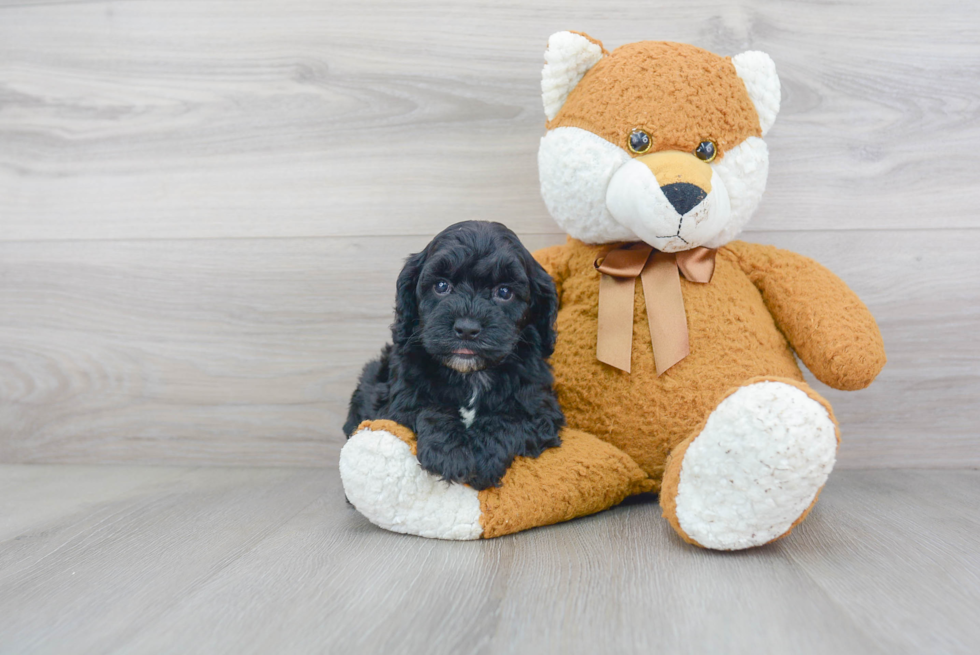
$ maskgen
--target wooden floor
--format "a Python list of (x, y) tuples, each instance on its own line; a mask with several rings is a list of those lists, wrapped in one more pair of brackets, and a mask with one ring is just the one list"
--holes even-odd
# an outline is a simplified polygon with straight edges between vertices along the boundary
[(670, 531), (653, 499), (642, 499), (589, 518), (485, 542), (451, 543), (397, 535), (376, 529), (345, 503), (336, 469), (209, 468), (0, 465), (0, 653), (308, 653), (503, 653), (940, 653), (980, 652), (980, 470), (835, 471), (812, 517), (786, 541), (732, 555), (689, 548)]

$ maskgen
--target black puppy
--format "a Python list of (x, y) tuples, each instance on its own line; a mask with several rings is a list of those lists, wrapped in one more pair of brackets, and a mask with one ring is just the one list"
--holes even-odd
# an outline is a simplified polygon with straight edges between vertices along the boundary
[(349, 437), (362, 420), (385, 418), (407, 426), (417, 434), (418, 458), (423, 468), (447, 480), (468, 484), (478, 490), (497, 485), (516, 455), (535, 457), (548, 448), (560, 445), (559, 431), (565, 422), (552, 387), (553, 377), (546, 359), (554, 352), (557, 297), (553, 281), (509, 229), (500, 223), (466, 221), (446, 228), (420, 253), (410, 256), (397, 280), (396, 319), (392, 327), (393, 345), (386, 346), (379, 359), (366, 364), (352, 399), (344, 431)]

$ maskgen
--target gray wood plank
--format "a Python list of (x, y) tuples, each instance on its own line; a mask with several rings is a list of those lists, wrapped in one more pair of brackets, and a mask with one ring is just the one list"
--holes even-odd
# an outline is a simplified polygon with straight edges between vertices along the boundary
[[(34, 653), (261, 652), (523, 653), (666, 652), (715, 653), (870, 653), (973, 652), (980, 636), (974, 617), (980, 608), (979, 521), (971, 514), (980, 493), (980, 471), (837, 471), (811, 517), (788, 539), (753, 551), (725, 554), (691, 548), (673, 534), (653, 501), (641, 499), (592, 517), (485, 542), (456, 543), (425, 540), (381, 531), (345, 505), (336, 471), (251, 469), (165, 470), (176, 474), (149, 487), (108, 489), (99, 501), (56, 518), (41, 517), (19, 535), (0, 538), (0, 652)], [(43, 474), (22, 477), (25, 490), (46, 485)], [(90, 467), (90, 483), (113, 471), (110, 467)], [(34, 467), (35, 471), (58, 476), (60, 467)], [(0, 466), (0, 477), (17, 471)]]
[[(0, 243), (0, 445), (0, 461), (83, 463), (116, 462), (246, 465), (333, 465), (342, 438), (340, 427), (360, 368), (388, 338), (395, 279), (406, 255), (423, 247), (426, 237), (367, 237), (350, 239), (55, 242)], [(922, 243), (921, 232), (764, 233), (760, 239), (813, 256), (840, 274), (866, 301), (878, 317), (891, 360), (878, 381), (867, 391), (848, 393), (822, 389), (834, 405), (843, 427), (842, 466), (980, 466), (980, 345), (972, 336), (980, 315), (980, 274), (971, 254), (980, 248), (980, 231), (950, 231), (961, 248), (950, 251), (946, 243)], [(556, 241), (555, 237), (525, 238), (532, 249)]]
[[(317, 470), (235, 469), (199, 469), (180, 472), (169, 483), (129, 490), (52, 520), (43, 519), (0, 547), (0, 649), (4, 652), (105, 652), (105, 645), (134, 633), (166, 607), (250, 549), (323, 494), (324, 475)], [(92, 468), (90, 476), (102, 476), (103, 468)], [(50, 475), (60, 475), (56, 467), (49, 469)]]
[(0, 9), (0, 240), (351, 235), (385, 233), (426, 235), (461, 217), (508, 217), (532, 233), (557, 233), (538, 195), (535, 151), (544, 123), (539, 97), (539, 76), (546, 36), (560, 29), (586, 30), (612, 46), (645, 38), (691, 42), (724, 54), (759, 48), (773, 55), (783, 80), (784, 109), (771, 134), (772, 179), (753, 230), (969, 227), (975, 225), (976, 169), (980, 161), (978, 5), (970, 0), (931, 2), (783, 3), (706, 0), (650, 6), (621, 0), (597, 5), (585, 0), (465, 5), (446, 1), (407, 5), (387, 0), (343, 4), (290, 0), (277, 3), (212, 1), (204, 2), (9, 3)]
[[(406, 255), (423, 247), (427, 238), (365, 238), (332, 240), (242, 240), (186, 242), (72, 242), (0, 244), (0, 399), (0, 461), (91, 463), (115, 461), (309, 465), (335, 462), (348, 400), (361, 367), (388, 339), (397, 274)], [(531, 247), (551, 242), (532, 238)]]
[(821, 498), (821, 512), (803, 524), (797, 543), (778, 544), (778, 548), (799, 565), (851, 618), (866, 629), (886, 652), (920, 652), (969, 653), (980, 649), (980, 627), (976, 620), (980, 606), (980, 523), (973, 508), (980, 504), (980, 471), (850, 471), (841, 476), (847, 481), (832, 488), (836, 491)]
[[(718, 653), (884, 653), (868, 635), (789, 560), (769, 547), (735, 554), (723, 554), (689, 547), (680, 540), (662, 518), (657, 504), (650, 502), (620, 508), (613, 516), (599, 515), (581, 521), (573, 538), (558, 527), (517, 536), (523, 546), (514, 562), (496, 635), (523, 653), (651, 652)], [(504, 646), (494, 652), (508, 652)]]
[[(362, 568), (345, 561), (348, 550), (334, 547), (329, 564), (323, 557), (329, 529), (317, 516), (321, 509), (311, 507), (292, 521), (281, 536), (271, 538), (220, 574), (193, 597), (159, 617), (155, 625), (121, 648), (121, 652), (143, 653), (168, 640), (175, 624), (185, 628), (174, 644), (176, 651), (224, 652), (315, 651), (346, 652), (525, 653), (646, 652), (654, 647), (669, 652), (715, 653), (802, 652), (883, 652), (789, 560), (764, 551), (723, 560), (718, 555), (688, 548), (673, 533), (649, 502), (561, 526), (555, 526), (481, 544), (421, 543), (415, 538), (383, 535), (369, 526), (357, 548), (358, 558), (373, 563)], [(266, 620), (270, 607), (290, 607), (290, 612), (275, 615), (273, 632)], [(346, 517), (352, 528), (365, 522), (353, 512)], [(753, 629), (762, 616), (773, 628)], [(759, 591), (746, 602), (746, 587)], [(711, 616), (716, 629), (703, 629)]]
[(21, 466), (0, 464), (0, 542), (24, 533), (31, 526), (56, 522), (64, 517), (84, 512), (96, 505), (122, 497), (134, 495), (184, 474), (188, 470), (169, 467), (142, 467), (136, 466), (99, 468), (98, 475), (93, 475), (93, 468), (85, 466)]
[[(327, 493), (220, 576), (174, 605), (130, 640), (113, 645), (121, 654), (154, 651), (154, 644), (169, 643), (175, 652), (207, 652), (466, 653), (484, 650), (494, 639), (504, 589), (508, 581), (515, 544), (507, 540), (456, 542), (428, 540), (381, 531), (345, 504), (337, 475), (332, 473)], [(182, 625), (181, 634), (173, 634), (173, 625)]]
[(856, 392), (835, 391), (818, 382), (804, 369), (810, 383), (832, 403), (842, 428), (843, 443), (838, 457), (842, 465), (858, 467), (893, 467), (980, 466), (980, 342), (974, 336), (980, 317), (980, 269), (973, 261), (973, 243), (980, 239), (980, 231), (948, 231), (949, 239), (927, 244), (920, 233), (855, 233), (774, 234), (771, 239), (760, 239), (814, 258), (841, 276), (861, 297), (876, 316), (886, 347), (888, 362), (880, 377), (867, 389)]

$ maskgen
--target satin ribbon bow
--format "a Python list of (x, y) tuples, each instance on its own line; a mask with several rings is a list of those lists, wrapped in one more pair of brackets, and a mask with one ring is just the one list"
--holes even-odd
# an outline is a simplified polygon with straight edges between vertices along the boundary
[(596, 259), (595, 268), (602, 273), (599, 289), (597, 354), (598, 360), (630, 373), (635, 283), (637, 277), (641, 277), (657, 373), (658, 377), (689, 354), (689, 336), (680, 281), (680, 273), (690, 282), (709, 283), (714, 270), (716, 250), (702, 247), (676, 253), (661, 252), (644, 243), (632, 243), (613, 249), (603, 258)]

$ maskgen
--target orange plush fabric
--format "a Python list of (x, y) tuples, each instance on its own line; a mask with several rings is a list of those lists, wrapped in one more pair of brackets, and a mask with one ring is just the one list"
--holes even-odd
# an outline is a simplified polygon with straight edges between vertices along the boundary
[(626, 454), (586, 433), (568, 429), (562, 432), (562, 447), (549, 449), (536, 459), (517, 457), (503, 479), (500, 487), (484, 490), (479, 493), (485, 539), (539, 526), (551, 524), (600, 511), (622, 502), (627, 496), (652, 490), (654, 484)]
[[(599, 277), (593, 261), (619, 244), (589, 245), (570, 238), (566, 244), (535, 252), (536, 259), (551, 273), (559, 289), (558, 339), (552, 360), (558, 394), (570, 426), (590, 433), (624, 450), (659, 486), (670, 450), (693, 433), (731, 389), (759, 376), (803, 380), (783, 328), (813, 361), (836, 357), (839, 371), (851, 365), (853, 347), (838, 353), (833, 344), (867, 344), (869, 355), (860, 361), (859, 372), (836, 376), (848, 384), (872, 378), (884, 363), (880, 334), (868, 309), (841, 282), (826, 289), (827, 270), (808, 259), (771, 247), (735, 242), (718, 250), (714, 276), (708, 285), (681, 281), (690, 335), (690, 354), (660, 378), (656, 373), (641, 285), (637, 285), (635, 295), (632, 362), (629, 374), (599, 362), (595, 357)], [(788, 325), (778, 325), (769, 307), (780, 307), (777, 317)], [(838, 324), (840, 307), (847, 307), (848, 319)]]
[(876, 322), (864, 304), (842, 280), (818, 263), (806, 257), (770, 246), (733, 242), (725, 248), (735, 256), (741, 268), (760, 291), (767, 308), (775, 318), (776, 324), (787, 338), (803, 362), (821, 382), (839, 390), (854, 390), (866, 388), (885, 365), (886, 357), (883, 344)]
[[(690, 354), (658, 377), (641, 285), (635, 286), (630, 374), (598, 361), (596, 354), (599, 277), (593, 262), (621, 244), (622, 226), (653, 241), (679, 237), (682, 244), (664, 241), (667, 248), (682, 249), (728, 242), (748, 217), (731, 208), (752, 207), (763, 191), (769, 156), (756, 138), (762, 136), (761, 111), (770, 127), (779, 108), (779, 85), (773, 62), (764, 53), (746, 52), (732, 60), (689, 45), (648, 41), (625, 45), (598, 58), (593, 48), (562, 32), (551, 39), (544, 81), (546, 112), (556, 96), (548, 90), (565, 82), (563, 62), (589, 62), (588, 71), (566, 91), (567, 97), (547, 125), (550, 132), (542, 142), (542, 192), (556, 220), (589, 243), (570, 237), (566, 244), (538, 251), (534, 256), (551, 274), (559, 291), (558, 338), (552, 361), (558, 394), (570, 427), (587, 432), (628, 454), (661, 492), (665, 515), (687, 540), (676, 519), (674, 497), (685, 451), (725, 396), (758, 380), (780, 381), (799, 388), (831, 412), (829, 405), (804, 383), (795, 355), (824, 383), (845, 391), (868, 386), (885, 364), (884, 346), (873, 316), (853, 292), (835, 275), (811, 259), (772, 247), (731, 241), (717, 250), (714, 276), (706, 285), (680, 280), (689, 334)], [(692, 153), (701, 141), (714, 141), (720, 157), (738, 147), (731, 167), (704, 167), (713, 182), (693, 184), (682, 176), (644, 176), (628, 164), (619, 164), (580, 132), (595, 134), (633, 157), (628, 140), (636, 128), (645, 131), (652, 141), (650, 152)], [(716, 177), (733, 204), (719, 210), (728, 200), (680, 208), (671, 195), (685, 184), (710, 197)], [(727, 232), (708, 227), (714, 211), (737, 227)], [(606, 187), (593, 181), (607, 178)]]
[[(650, 152), (669, 150), (693, 152), (701, 141), (712, 140), (719, 149), (719, 157), (749, 136), (761, 136), (758, 115), (730, 60), (693, 46), (684, 44), (646, 41), (624, 45), (603, 58), (587, 72), (558, 114), (547, 124), (548, 130), (560, 127), (581, 127), (627, 150), (629, 136), (633, 129), (640, 128), (655, 138)], [(596, 39), (583, 35), (591, 41), (601, 46)]]

